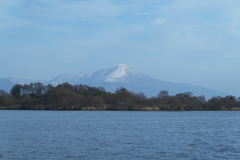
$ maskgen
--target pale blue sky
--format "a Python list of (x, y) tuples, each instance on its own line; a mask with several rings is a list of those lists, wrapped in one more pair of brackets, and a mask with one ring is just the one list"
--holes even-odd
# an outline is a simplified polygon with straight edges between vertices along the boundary
[(240, 64), (240, 0), (131, 0), (26, 0), (1, 0), (0, 5), (0, 78), (11, 77), (50, 80), (61, 74), (87, 72), (93, 71), (122, 64), (126, 64), (136, 70), (165, 81), (188, 83), (228, 93), (240, 97), (240, 76), (239, 72)]

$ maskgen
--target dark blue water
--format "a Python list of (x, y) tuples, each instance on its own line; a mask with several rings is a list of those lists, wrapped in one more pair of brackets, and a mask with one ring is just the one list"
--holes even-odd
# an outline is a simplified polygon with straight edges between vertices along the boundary
[(151, 112), (97, 111), (0, 111), (0, 159), (71, 159), (154, 159), (240, 159), (240, 112), (222, 112)]

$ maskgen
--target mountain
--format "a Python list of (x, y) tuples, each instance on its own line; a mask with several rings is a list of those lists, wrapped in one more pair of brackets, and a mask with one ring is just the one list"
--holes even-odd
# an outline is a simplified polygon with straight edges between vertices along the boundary
[(35, 80), (25, 79), (10, 77), (6, 78), (0, 79), (0, 90), (4, 90), (8, 92), (10, 92), (11, 88), (16, 84), (22, 84), (20, 85), (29, 84), (32, 82), (34, 83), (35, 82), (40, 82), (44, 84), (48, 83), (46, 82), (48, 81), (40, 80)]
[(8, 79), (4, 78), (5, 79), (0, 79), (0, 90), (4, 90), (8, 92), (9, 92), (13, 85), (14, 87), (15, 84), (17, 84)]
[(142, 73), (135, 71), (128, 66), (123, 64), (118, 65), (118, 66), (111, 68), (102, 69), (98, 71), (94, 72), (86, 73), (82, 73), (77, 75), (71, 74), (67, 74), (59, 76), (51, 81), (50, 82), (51, 84), (56, 85), (66, 82), (73, 84), (86, 83), (90, 84), (103, 83), (122, 83), (131, 84), (136, 83), (136, 82), (140, 84), (150, 82), (152, 78)]
[[(0, 90), (4, 85), (6, 91), (9, 91), (8, 87), (17, 83), (22, 84), (28, 84), (31, 82), (41, 82), (45, 84), (51, 84), (55, 86), (62, 83), (67, 82), (73, 85), (78, 84), (82, 84), (99, 87), (99, 86), (103, 86), (106, 90), (110, 92), (114, 92), (118, 87), (124, 87), (131, 91), (137, 92), (141, 92), (145, 93), (148, 97), (155, 96), (162, 90), (167, 90), (170, 95), (174, 95), (178, 93), (187, 92), (192, 92), (195, 96), (204, 95), (208, 99), (214, 96), (225, 96), (228, 94), (201, 87), (188, 84), (168, 82), (153, 78), (145, 74), (136, 71), (132, 69), (128, 66), (124, 64), (119, 65), (111, 68), (102, 69), (98, 71), (87, 73), (81, 73), (76, 75), (72, 74), (67, 74), (61, 75), (57, 77), (50, 81), (35, 81), (24, 79), (10, 78), (4, 79), (6, 80), (0, 79)], [(5, 84), (6, 81), (6, 86)]]
[(28, 83), (35, 82), (33, 80), (25, 79), (10, 77), (7, 77), (9, 78), (5, 78), (12, 82), (16, 84), (22, 84), (20, 85), (26, 84), (30, 84)]
[(214, 96), (225, 96), (228, 94), (201, 87), (188, 84), (168, 82), (153, 78), (145, 74), (136, 71), (132, 69), (129, 66), (121, 64), (112, 68), (107, 68), (94, 72), (86, 73), (82, 73), (77, 75), (69, 74), (62, 75), (49, 82), (52, 84), (57, 85), (66, 82), (74, 85), (77, 84), (84, 84), (97, 87), (102, 86), (108, 91), (113, 92), (121, 86), (126, 88), (131, 91), (137, 92), (141, 92), (145, 93), (148, 97), (155, 96), (162, 90), (167, 90), (170, 95), (174, 95), (178, 93), (187, 92), (191, 92), (197, 96), (201, 95), (205, 95), (207, 99), (208, 99)]

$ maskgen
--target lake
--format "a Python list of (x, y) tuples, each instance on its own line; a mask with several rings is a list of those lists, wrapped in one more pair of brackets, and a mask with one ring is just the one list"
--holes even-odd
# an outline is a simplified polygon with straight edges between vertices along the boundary
[(82, 159), (86, 160), (101, 159), (209, 159), (240, 159), (240, 111), (203, 111), (173, 112), (158, 112), (122, 111), (34, 111), (12, 110), (0, 110), (0, 159), (4, 159), (8, 160), (15, 159), (63, 159)]

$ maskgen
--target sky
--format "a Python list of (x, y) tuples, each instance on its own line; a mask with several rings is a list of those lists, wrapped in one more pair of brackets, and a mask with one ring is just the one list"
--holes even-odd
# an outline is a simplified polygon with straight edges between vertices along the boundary
[(33, 0), (1, 0), (0, 5), (0, 78), (13, 77), (31, 79), (51, 80), (59, 75), (69, 73), (77, 74), (83, 72), (89, 72), (116, 66), (120, 64), (126, 64), (135, 70), (164, 81), (187, 83), (227, 93), (239, 97), (240, 95), (240, 76), (239, 72), (240, 66), (240, 0), (234, 0), (145, 0)]

